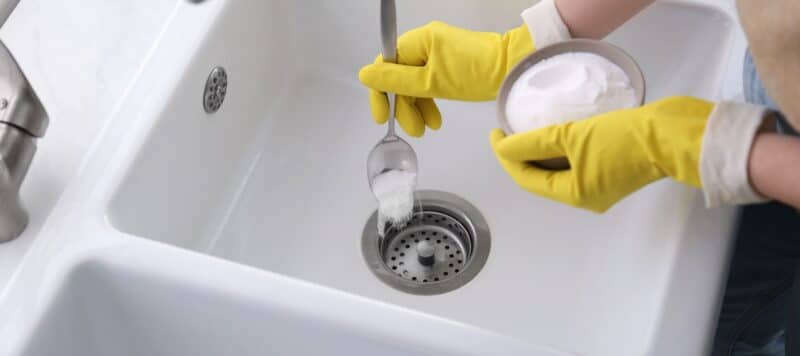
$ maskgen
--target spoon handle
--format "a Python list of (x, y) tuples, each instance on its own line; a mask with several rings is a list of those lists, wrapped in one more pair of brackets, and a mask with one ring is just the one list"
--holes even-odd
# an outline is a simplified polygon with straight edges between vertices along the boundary
[[(381, 14), (380, 20), (381, 24), (382, 56), (384, 62), (397, 63), (397, 30), (396, 9), (395, 0), (381, 0), (380, 10)], [(388, 136), (395, 136), (395, 113), (396, 95), (393, 93), (387, 93), (389, 107), (388, 130)]]

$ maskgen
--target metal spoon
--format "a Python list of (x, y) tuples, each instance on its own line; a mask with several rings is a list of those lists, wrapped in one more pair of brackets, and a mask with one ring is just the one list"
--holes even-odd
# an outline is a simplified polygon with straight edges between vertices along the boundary
[[(373, 184), (376, 177), (388, 171), (397, 170), (417, 175), (418, 167), (417, 158), (412, 146), (395, 133), (395, 113), (396, 95), (392, 93), (387, 93), (389, 108), (388, 131), (385, 137), (377, 143), (368, 156), (367, 169), (369, 184), (374, 194), (374, 188)], [(383, 50), (382, 55), (385, 62), (395, 63), (397, 58), (397, 29), (395, 0), (381, 0), (381, 33)]]

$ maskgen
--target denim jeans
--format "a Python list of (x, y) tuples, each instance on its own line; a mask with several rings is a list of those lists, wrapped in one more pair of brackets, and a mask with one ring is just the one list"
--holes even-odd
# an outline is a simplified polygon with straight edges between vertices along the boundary
[(747, 102), (763, 105), (772, 109), (778, 111), (778, 119), (777, 126), (780, 133), (798, 136), (797, 132), (788, 124), (782, 114), (781, 115), (777, 105), (768, 95), (760, 79), (749, 50), (745, 56), (743, 68), (743, 86), (745, 98)]
[[(744, 206), (741, 210), (732, 260), (712, 352), (713, 356), (770, 356), (785, 355), (786, 345), (786, 327), (790, 308), (797, 299), (794, 295), (793, 284), (797, 263), (800, 258), (800, 216), (795, 209), (778, 203)], [(748, 102), (764, 105), (778, 111), (777, 105), (768, 96), (758, 76), (749, 51), (745, 58), (743, 78), (745, 96)], [(796, 134), (781, 116), (779, 120), (779, 131), (788, 134)]]

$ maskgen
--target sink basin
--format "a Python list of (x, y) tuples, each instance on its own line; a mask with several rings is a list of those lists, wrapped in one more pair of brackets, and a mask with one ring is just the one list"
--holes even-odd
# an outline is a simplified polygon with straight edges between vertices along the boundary
[[(590, 355), (635, 355), (649, 353), (661, 325), (671, 288), (681, 288), (675, 273), (680, 249), (692, 239), (690, 225), (709, 219), (719, 222), (718, 228), (703, 232), (718, 238), (728, 233), (726, 214), (701, 209), (697, 192), (666, 181), (649, 186), (603, 215), (580, 211), (527, 194), (513, 184), (497, 164), (488, 145), (488, 132), (496, 125), (494, 103), (440, 102), (444, 120), (442, 130), (411, 141), (420, 158), (420, 187), (452, 192), (470, 201), (484, 214), (493, 236), (492, 249), (486, 266), (471, 283), (453, 292), (431, 298), (399, 293), (378, 281), (365, 266), (359, 247), (362, 228), (376, 205), (368, 189), (364, 171), (366, 154), (385, 129), (371, 124), (365, 89), (358, 84), (356, 72), (378, 52), (377, 1), (328, 2), (288, 1), (250, 2), (229, 2), (183, 73), (166, 106), (156, 117), (112, 196), (106, 212), (111, 225), (120, 231), (461, 322), (533, 342)], [(678, 2), (658, 2), (615, 33), (608, 39), (630, 52), (644, 69), (649, 100), (672, 94), (687, 94), (713, 99), (718, 96), (734, 25), (728, 15), (714, 8)], [(454, 0), (435, 2), (418, 0), (399, 3), (401, 29), (408, 29), (436, 18), (477, 29), (505, 29), (517, 24), (519, 4), (470, 3)], [(228, 94), (218, 113), (207, 115), (197, 100), (209, 71), (219, 65), (228, 71)], [(464, 13), (453, 14), (449, 9), (464, 6)]]
[[(297, 288), (287, 300), (317, 293), (364, 306), (357, 315), (367, 323), (413, 316), (418, 328), (433, 328), (449, 340), (459, 335), (505, 355), (522, 354), (550, 355), (550, 351), (500, 352), (500, 345), (539, 345), (581, 355), (703, 355), (712, 334), (728, 251), (733, 212), (729, 209), (705, 210), (698, 192), (668, 181), (650, 185), (602, 215), (574, 209), (528, 194), (513, 184), (498, 165), (488, 144), (488, 133), (496, 124), (494, 103), (439, 102), (444, 118), (443, 129), (411, 141), (420, 159), (420, 188), (448, 191), (465, 199), (483, 213), (492, 235), (491, 250), (484, 268), (465, 287), (433, 297), (404, 294), (382, 283), (369, 271), (361, 255), (361, 232), (376, 206), (365, 178), (366, 155), (385, 129), (371, 123), (366, 90), (356, 81), (359, 67), (371, 61), (378, 51), (378, 1), (323, 2), (307, 0), (225, 1), (180, 4), (152, 57), (95, 150), (94, 156), (59, 209), (64, 217), (52, 231), (94, 240), (95, 245), (121, 244), (107, 261), (129, 260), (125, 268), (114, 269), (114, 263), (92, 263), (76, 268), (34, 328), (44, 335), (68, 335), (83, 340), (118, 340), (120, 333), (150, 341), (159, 329), (182, 340), (212, 329), (190, 329), (181, 335), (176, 320), (251, 325), (277, 333), (269, 338), (227, 330), (208, 339), (210, 350), (233, 338), (247, 347), (273, 341), (283, 348), (283, 335), (304, 328), (331, 345), (341, 338), (355, 351), (387, 354), (391, 344), (402, 354), (400, 344), (361, 329), (337, 329), (312, 317), (343, 321), (347, 316), (282, 310), (270, 293)], [(648, 101), (676, 93), (719, 100), (738, 38), (729, 1), (658, 1), (608, 38), (635, 57), (646, 74)], [(398, 4), (401, 31), (437, 19), (478, 30), (504, 30), (520, 24), (519, 13), (530, 1), (407, 0)], [(216, 113), (207, 114), (201, 100), (209, 73), (221, 66), (227, 73), (227, 95)], [(226, 286), (227, 294), (207, 286), (206, 278), (238, 280), (244, 273), (248, 279)], [(102, 354), (115, 344), (100, 344), (75, 346), (78, 354)], [(464, 327), (501, 338), (483, 339), (459, 332)], [(424, 345), (427, 354), (456, 354), (461, 352)], [(38, 249), (55, 253), (66, 238)], [(67, 330), (76, 318), (89, 331)], [(72, 310), (93, 306), (88, 318)], [(376, 312), (372, 305), (392, 310), (392, 317)], [(185, 309), (179, 299), (198, 307)], [(26, 272), (32, 280), (37, 268)]]

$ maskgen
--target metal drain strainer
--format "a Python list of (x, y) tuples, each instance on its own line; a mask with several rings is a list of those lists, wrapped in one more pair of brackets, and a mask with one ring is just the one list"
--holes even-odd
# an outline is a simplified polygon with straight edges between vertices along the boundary
[(376, 226), (377, 214), (373, 214), (365, 227), (362, 239), (362, 249), (365, 259), (372, 270), (381, 280), (395, 288), (409, 293), (426, 295), (443, 293), (459, 288), (471, 280), (479, 271), (487, 259), (490, 247), (490, 238), (487, 224), (476, 208), (464, 200), (452, 194), (438, 191), (422, 191), (417, 193), (418, 198), (413, 217), (407, 225), (399, 229), (390, 228), (382, 239), (378, 234)]

